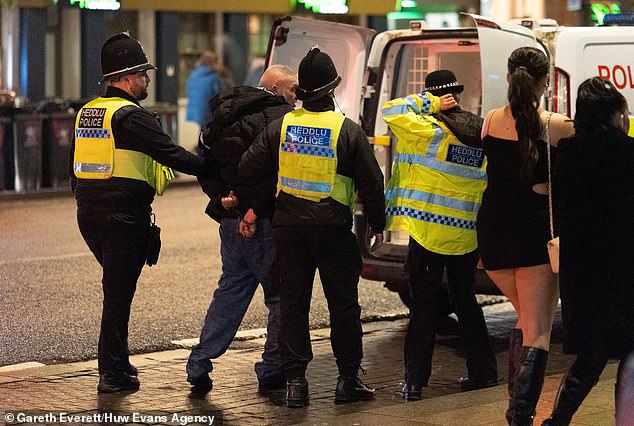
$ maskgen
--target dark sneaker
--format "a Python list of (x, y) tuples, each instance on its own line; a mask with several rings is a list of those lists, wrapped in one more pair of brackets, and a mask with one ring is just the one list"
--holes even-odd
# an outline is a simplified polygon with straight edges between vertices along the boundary
[(286, 397), (287, 407), (298, 408), (306, 406), (309, 402), (308, 383), (304, 377), (299, 377), (288, 380), (286, 386)]
[(99, 383), (97, 389), (99, 393), (111, 393), (123, 391), (134, 391), (139, 389), (140, 383), (137, 377), (124, 373), (113, 373), (105, 372), (99, 374)]
[(208, 374), (205, 374), (201, 376), (195, 377), (187, 376), (187, 382), (191, 384), (191, 391), (199, 394), (203, 393), (207, 393), (212, 390), (213, 386), (213, 382), (211, 378), (210, 378)]
[(281, 373), (259, 379), (259, 391), (264, 392), (268, 392), (285, 390), (287, 382), (285, 376)]
[(402, 391), (402, 396), (404, 400), (409, 401), (417, 401), (421, 400), (422, 396), (422, 385), (412, 384), (404, 384)]
[(128, 364), (128, 366), (125, 370), (126, 373), (131, 376), (138, 376), (138, 368), (131, 364)]
[(335, 393), (335, 403), (343, 403), (367, 400), (373, 399), (375, 390), (369, 388), (364, 384), (361, 381), (357, 376), (353, 376), (349, 377), (339, 376)]
[(491, 387), (497, 385), (498, 383), (497, 379), (481, 380), (483, 381), (477, 380), (473, 380), (468, 377), (461, 377), (458, 381), (461, 391), (469, 391)]

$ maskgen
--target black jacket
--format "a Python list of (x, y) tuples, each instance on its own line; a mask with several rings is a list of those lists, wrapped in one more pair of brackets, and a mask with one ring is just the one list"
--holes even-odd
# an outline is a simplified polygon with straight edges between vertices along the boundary
[(592, 130), (578, 132), (573, 138), (560, 141), (557, 162), (557, 172), (560, 194), (560, 285), (563, 321), (565, 334), (564, 349), (567, 353), (606, 353), (612, 357), (623, 359), (634, 347), (634, 183), (634, 139), (615, 128), (598, 124)]
[(482, 126), (484, 120), (479, 116), (473, 113), (464, 110), (458, 106), (451, 109), (433, 114), (434, 117), (445, 124), (458, 140), (465, 145), (476, 148), (482, 148), (481, 135)]
[[(204, 167), (202, 158), (173, 143), (168, 135), (163, 131), (157, 118), (146, 109), (127, 106), (122, 108), (113, 116), (112, 125), (116, 148), (142, 152), (162, 164), (184, 173), (195, 175), (203, 173)], [(73, 137), (70, 149), (69, 173), (78, 208), (78, 213), (96, 211), (103, 213), (123, 213), (144, 215), (149, 214), (155, 191), (147, 182), (134, 179), (115, 177), (103, 180), (89, 179), (77, 179), (74, 174), (73, 167), (75, 141)], [(109, 86), (104, 97), (121, 97), (137, 104), (139, 103), (124, 91), (113, 86)]]
[[(219, 221), (224, 217), (244, 215), (251, 206), (251, 201), (254, 196), (254, 189), (252, 184), (245, 183), (238, 175), (238, 169), (240, 158), (266, 126), (293, 109), (282, 96), (276, 96), (262, 89), (246, 86), (239, 86), (222, 92), (214, 100), (211, 106), (214, 119), (203, 129), (203, 141), (207, 148), (202, 155), (209, 159), (210, 175), (198, 178), (202, 188), (210, 199), (205, 212), (214, 220)], [(235, 209), (227, 210), (221, 205), (221, 198), (227, 195), (231, 189), (237, 195), (239, 204)], [(259, 217), (273, 217), (274, 200), (270, 198), (267, 203), (260, 206)], [(261, 177), (264, 184), (274, 188), (277, 182), (276, 174), (271, 173)]]
[[(385, 212), (384, 179), (367, 138), (361, 127), (346, 117), (343, 123), (337, 144), (337, 173), (352, 178), (357, 190), (370, 226), (375, 233), (383, 232), (385, 225)], [(342, 204), (329, 197), (319, 202), (314, 202), (290, 195), (281, 190), (275, 205), (274, 226), (337, 226), (352, 227), (352, 215), (349, 207)], [(242, 177), (256, 180), (274, 173), (277, 181), (277, 172), (279, 168), (279, 148), (282, 119), (278, 119), (266, 128), (262, 134), (242, 157), (240, 164), (240, 173)], [(253, 207), (256, 214), (275, 196), (275, 189), (261, 181), (256, 186), (258, 199), (254, 200)], [(332, 98), (325, 97), (311, 103), (304, 103), (303, 107), (308, 111), (319, 112), (334, 110)]]

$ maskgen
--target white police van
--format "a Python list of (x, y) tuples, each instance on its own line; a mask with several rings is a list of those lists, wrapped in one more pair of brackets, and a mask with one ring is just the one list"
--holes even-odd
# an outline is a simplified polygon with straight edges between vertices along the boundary
[[(545, 99), (547, 108), (573, 116), (576, 88), (584, 79), (597, 75), (610, 79), (626, 96), (630, 105), (634, 105), (634, 27), (568, 28), (559, 26), (552, 20), (524, 20), (516, 22), (502, 22), (483, 16), (471, 15), (476, 26), (464, 28), (427, 29), (422, 21), (411, 22), (410, 29), (388, 31), (378, 34), (367, 28), (297, 17), (288, 17), (276, 21), (272, 30), (266, 64), (283, 63), (297, 69), (301, 59), (312, 46), (317, 45), (331, 56), (342, 78), (342, 84), (334, 91), (337, 103), (346, 116), (360, 123), (374, 147), (376, 157), (383, 171), (386, 184), (390, 177), (392, 158), (397, 144), (381, 117), (381, 106), (389, 100), (423, 90), (426, 73), (442, 68), (451, 69), (465, 88), (461, 96), (461, 107), (483, 116), (486, 112), (507, 103), (507, 58), (516, 47), (531, 46), (544, 50), (551, 59), (551, 83)], [(385, 282), (388, 288), (399, 293), (407, 303), (408, 295), (403, 265), (406, 256), (408, 236), (400, 232), (386, 232), (385, 244), (378, 251), (370, 253), (369, 234), (361, 207), (355, 213), (355, 231), (359, 241), (364, 261), (362, 278)], [(500, 293), (483, 272), (479, 270), (476, 292), (492, 294)]]

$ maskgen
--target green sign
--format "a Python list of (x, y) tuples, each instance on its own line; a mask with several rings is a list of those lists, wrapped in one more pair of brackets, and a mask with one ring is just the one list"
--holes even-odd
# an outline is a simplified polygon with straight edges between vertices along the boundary
[(591, 17), (598, 25), (602, 25), (605, 15), (610, 14), (620, 14), (621, 12), (620, 6), (614, 2), (602, 2), (598, 3), (591, 3)]
[[(348, 14), (348, 9), (347, 0), (296, 0), (296, 3), (303, 5), (306, 10), (310, 10), (314, 13), (325, 14)], [(292, 0), (291, 4), (295, 2)]]
[(83, 9), (98, 10), (120, 10), (120, 0), (53, 0), (53, 3), (61, 7), (70, 7)]

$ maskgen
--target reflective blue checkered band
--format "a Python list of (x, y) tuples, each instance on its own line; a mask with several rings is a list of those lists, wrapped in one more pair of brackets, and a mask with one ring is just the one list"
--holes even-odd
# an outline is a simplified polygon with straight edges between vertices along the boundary
[(77, 128), (76, 131), (76, 138), (100, 138), (107, 139), (111, 138), (109, 129), (89, 128)]
[(401, 115), (406, 114), (410, 111), (409, 110), (408, 106), (404, 104), (397, 104), (383, 109), (382, 114), (385, 118), (386, 117), (394, 115)]
[(468, 230), (476, 230), (476, 222), (468, 220), (424, 212), (410, 207), (402, 206), (394, 206), (386, 209), (386, 216), (406, 216), (418, 220)]
[(420, 114), (420, 110), (417, 103), (415, 98), (412, 96), (408, 96), (404, 98), (404, 99), (410, 110), (416, 114)]
[(476, 213), (480, 207), (480, 203), (467, 201), (418, 190), (414, 190), (400, 187), (399, 188), (387, 190), (386, 199), (401, 198), (415, 200), (436, 205), (466, 212), (471, 212)]
[(385, 117), (396, 115), (401, 115), (409, 113), (407, 112), (412, 112), (416, 114), (428, 114), (432, 107), (432, 101), (425, 94), (416, 95), (421, 99), (421, 109), (419, 109), (417, 101), (415, 97), (411, 95), (404, 98), (403, 99), (405, 103), (403, 104), (396, 104), (389, 107), (383, 109), (382, 114)]
[[(401, 153), (396, 157), (396, 161), (409, 164), (417, 164), (439, 172), (470, 179), (479, 180), (486, 178), (486, 172), (480, 169), (476, 169), (455, 164), (438, 161), (434, 158), (430, 158), (419, 154), (413, 154)], [(433, 145), (429, 147), (432, 149)]]
[(335, 152), (332, 148), (315, 146), (311, 145), (291, 143), (287, 142), (282, 142), (282, 151), (292, 153), (302, 154), (315, 156), (319, 157), (330, 158), (335, 158)]
[(330, 194), (332, 190), (332, 185), (327, 183), (317, 182), (304, 181), (281, 176), (280, 179), (282, 187), (292, 188), (294, 189), (315, 192), (327, 194)]

